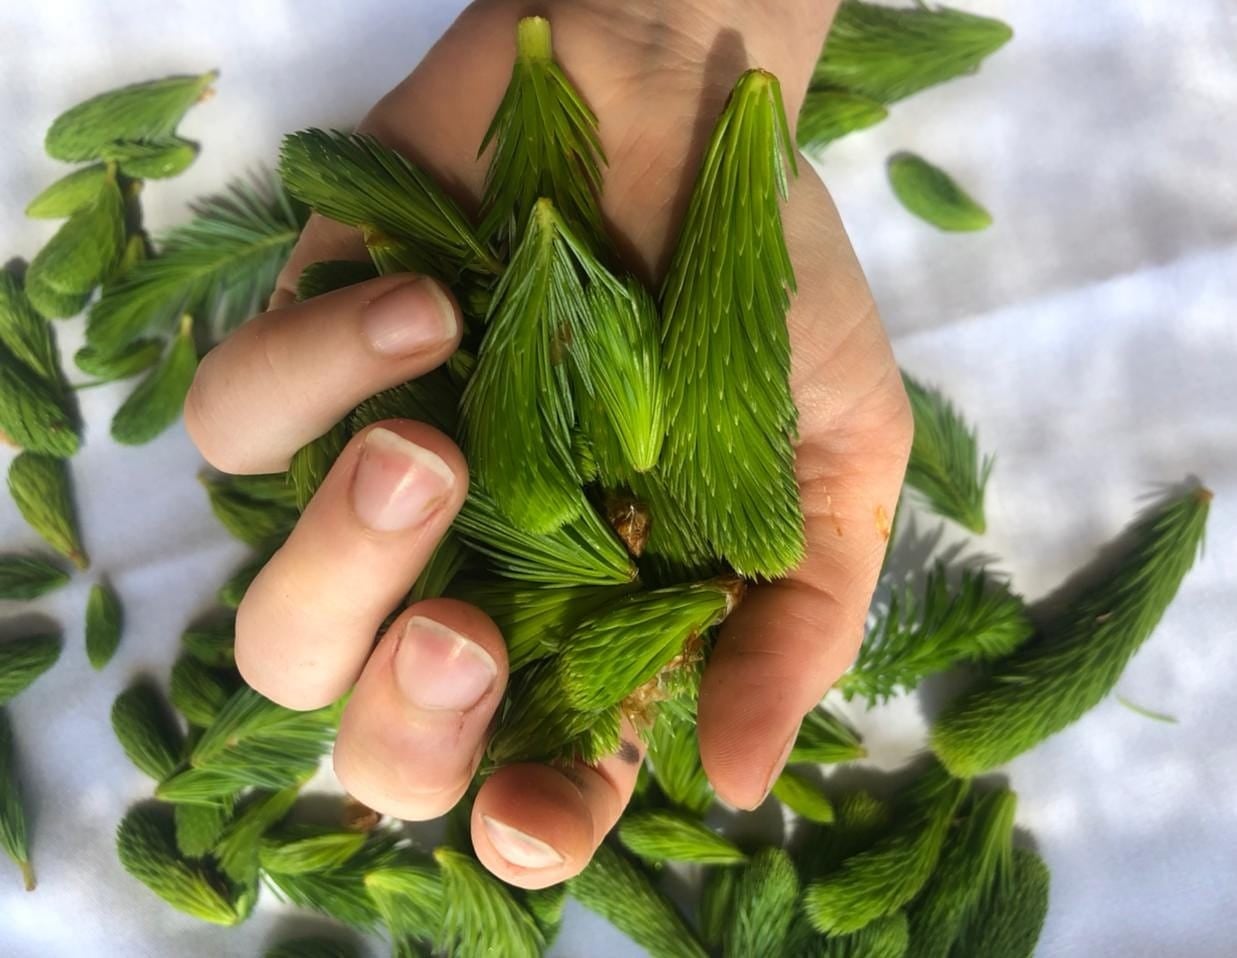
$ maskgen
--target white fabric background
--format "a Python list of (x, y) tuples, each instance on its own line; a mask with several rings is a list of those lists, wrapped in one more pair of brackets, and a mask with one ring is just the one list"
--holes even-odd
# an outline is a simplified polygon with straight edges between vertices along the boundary
[[(1134, 661), (1118, 686), (1129, 698), (1179, 716), (1180, 725), (1155, 724), (1109, 700), (1073, 728), (1009, 767), (1020, 816), (1053, 868), (1052, 906), (1041, 948), (1044, 956), (1219, 956), (1232, 954), (1237, 928), (1237, 718), (1230, 686), (1237, 671), (1237, 512), (1237, 334), (1233, 310), (1237, 299), (1237, 79), (1232, 64), (1237, 18), (1225, 2), (959, 0), (958, 5), (1000, 16), (1015, 25), (1017, 38), (974, 79), (942, 87), (897, 107), (885, 125), (835, 146), (823, 167), (906, 368), (946, 386), (1000, 457), (990, 491), (989, 534), (980, 541), (1030, 598), (1044, 594), (1118, 530), (1150, 487), (1197, 473), (1216, 491), (1207, 553), (1148, 647)], [(255, 955), (287, 918), (266, 906), (240, 930), (216, 930), (179, 917), (126, 877), (114, 860), (111, 832), (124, 807), (150, 787), (124, 760), (105, 721), (112, 698), (140, 671), (165, 677), (185, 622), (210, 606), (213, 590), (244, 553), (214, 522), (193, 476), (201, 464), (179, 429), (138, 452), (110, 444), (105, 426), (128, 386), (83, 392), (90, 442), (74, 463), (89, 551), (123, 594), (131, 623), (116, 661), (99, 676), (89, 671), (81, 645), (81, 615), (90, 575), (38, 605), (65, 626), (66, 650), (60, 663), (11, 707), (32, 805), (39, 891), (27, 896), (0, 862), (0, 955), (19, 958)], [(150, 187), (143, 198), (155, 228), (182, 220), (186, 200), (273, 156), (281, 134), (307, 125), (345, 125), (413, 66), (463, 2), (142, 0), (0, 0), (0, 255), (32, 255), (53, 227), (22, 218), (25, 201), (62, 171), (39, 151), (43, 131), (58, 110), (106, 87), (172, 72), (222, 68), (218, 98), (192, 113), (185, 132), (205, 143), (204, 155), (184, 178)], [(994, 213), (996, 226), (979, 236), (942, 236), (901, 212), (884, 183), (883, 158), (913, 148), (954, 172)], [(924, 723), (915, 702), (900, 702), (863, 723), (883, 765), (893, 766), (919, 743)], [(554, 955), (618, 958), (638, 952), (589, 914), (574, 909)], [(5, 548), (38, 545), (6, 498), (0, 495), (0, 543)], [(27, 607), (0, 607), (0, 633), (9, 634)], [(81, 331), (74, 322), (60, 327), (63, 346), (76, 349)]]

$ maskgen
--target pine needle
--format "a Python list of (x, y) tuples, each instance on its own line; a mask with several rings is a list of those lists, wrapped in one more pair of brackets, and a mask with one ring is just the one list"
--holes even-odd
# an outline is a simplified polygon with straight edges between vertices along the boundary
[(8, 486), (11, 497), (25, 520), (53, 549), (64, 555), (79, 569), (88, 568), (89, 561), (80, 541), (67, 464), (62, 459), (25, 451), (13, 460), (8, 470)]
[(29, 686), (58, 660), (62, 645), (61, 636), (48, 634), (9, 639), (0, 643), (0, 705), (7, 703)]
[(553, 586), (624, 585), (633, 581), (637, 573), (630, 556), (614, 534), (586, 503), (583, 512), (574, 520), (548, 534), (537, 535), (514, 523), (501, 512), (493, 499), (474, 480), (467, 499), (453, 526), (471, 548), (492, 560), (494, 572), (504, 577)]
[(910, 942), (908, 958), (948, 958), (951, 947), (977, 903), (992, 893), (992, 888), (1009, 882), (1016, 799), (1012, 792), (1002, 789), (986, 793), (974, 799), (968, 814), (947, 841), (934, 875), (909, 910)]
[(1015, 849), (1012, 855), (1009, 881), (995, 883), (973, 911), (969, 921), (950, 952), (951, 958), (1033, 958), (1048, 908), (1050, 878), (1048, 868), (1039, 856), (1027, 849)]
[(45, 147), (49, 156), (67, 162), (80, 162), (100, 159), (105, 148), (116, 141), (149, 141), (171, 136), (190, 107), (208, 97), (211, 85), (218, 77), (217, 70), (198, 75), (176, 76), (131, 85), (105, 92), (76, 105), (56, 118), (46, 135)]
[(120, 824), (117, 834), (117, 850), (122, 865), (126, 871), (175, 908), (203, 921), (228, 926), (238, 923), (243, 916), (238, 911), (237, 902), (221, 889), (221, 884), (202, 867), (193, 865), (182, 859), (176, 846), (168, 816), (161, 809), (138, 805), (130, 810)]
[(864, 96), (837, 90), (810, 90), (806, 95), (797, 122), (797, 141), (802, 150), (818, 153), (830, 143), (846, 135), (878, 124), (887, 117), (888, 111), (882, 103)]
[(788, 760), (792, 764), (831, 764), (855, 760), (866, 757), (867, 752), (857, 731), (847, 722), (822, 704), (807, 714), (803, 720)]
[(856, 695), (866, 698), (870, 704), (890, 698), (897, 690), (913, 690), (924, 677), (948, 670), (958, 664), (991, 661), (1008, 655), (1030, 637), (1033, 628), (1022, 600), (1010, 592), (1004, 584), (992, 580), (982, 571), (965, 569), (957, 587), (950, 589), (945, 566), (939, 562), (927, 575), (921, 600), (908, 589), (901, 596), (895, 591), (885, 612), (879, 616), (865, 639), (854, 667), (839, 680), (836, 686), (849, 698)]
[(810, 883), (804, 895), (804, 908), (813, 928), (824, 934), (847, 934), (858, 930), (878, 918), (892, 914), (914, 898), (932, 875), (955, 811), (967, 792), (968, 783), (949, 778), (941, 769), (935, 768), (914, 783), (889, 831), (869, 848), (845, 859), (837, 869)]
[(320, 214), (363, 231), (376, 230), (416, 245), (433, 265), (435, 277), (451, 284), (465, 269), (496, 276), (503, 268), (490, 249), (476, 234), (461, 210), (426, 173), (370, 136), (312, 129), (287, 136), (282, 145), (279, 172), (287, 190)]
[(262, 307), (274, 288), (276, 278), (300, 231), (303, 216), (275, 181), (266, 176), (234, 181), (224, 192), (193, 204), (194, 219), (168, 233), (159, 245), (161, 253), (132, 267), (120, 281), (108, 287), (91, 311), (86, 331), (88, 344), (104, 355), (114, 355), (147, 329), (168, 330), (186, 313), (193, 315), (202, 329), (219, 338)]
[(76, 210), (31, 261), (25, 276), (26, 291), (31, 303), (45, 316), (57, 319), (74, 315), (83, 308), (96, 287), (108, 276), (118, 263), (125, 244), (125, 223), (124, 200), (112, 169), (93, 201)]
[(52, 562), (38, 557), (18, 555), (2, 555), (0, 559), (0, 600), (17, 600), (26, 601), (36, 599), (67, 584), (70, 578), (66, 571)]
[(115, 699), (111, 711), (111, 724), (117, 738), (128, 757), (139, 770), (156, 781), (161, 781), (171, 776), (180, 764), (184, 748), (184, 738), (160, 691), (149, 680), (140, 680)]
[(887, 104), (956, 77), (976, 72), (983, 60), (1012, 38), (1012, 30), (1000, 21), (944, 7), (930, 7), (925, 4), (895, 8), (859, 0), (847, 0), (840, 6), (812, 78), (812, 87), (845, 90)]
[(583, 620), (564, 644), (560, 653), (564, 690), (569, 705), (581, 711), (598, 711), (616, 705), (655, 677), (679, 655), (691, 656), (690, 646), (727, 615), (736, 601), (734, 580), (715, 580), (622, 596), (609, 607)]
[(111, 425), (111, 435), (117, 442), (128, 445), (139, 445), (151, 441), (179, 419), (197, 368), (198, 356), (193, 334), (193, 320), (187, 315), (182, 318), (179, 329), (161, 363), (154, 368), (129, 396), (114, 415)]
[(747, 862), (748, 856), (732, 842), (706, 825), (696, 817), (668, 810), (650, 810), (646, 811), (629, 811), (621, 818), (617, 831), (619, 839), (632, 852), (644, 860), (653, 863), (672, 861), (690, 862), (708, 865), (729, 865)]
[(980, 457), (975, 432), (941, 392), (924, 386), (903, 372), (903, 379), (910, 402), (914, 421), (914, 437), (906, 475), (906, 483), (924, 497), (933, 511), (978, 534), (985, 532), (984, 499), (987, 482), (993, 466), (993, 457)]
[(597, 119), (553, 58), (550, 23), (542, 17), (524, 17), (518, 24), (515, 62), (508, 87), (481, 144), (481, 153), (493, 142), (495, 148), (487, 172), (482, 208), (481, 235), (514, 245), (517, 230), (526, 223), (538, 198), (549, 197), (569, 224), (593, 242), (605, 241), (598, 200), (602, 185), (601, 166), (605, 161), (597, 131)]
[(664, 354), (669, 432), (663, 455), (669, 486), (715, 549), (743, 576), (779, 577), (798, 564), (804, 552), (804, 533), (792, 446), (798, 415), (788, 385), (790, 349), (785, 319), (795, 281), (783, 233), (779, 201), (787, 192), (785, 165), (794, 166), (794, 154), (777, 79), (758, 69), (741, 76), (718, 123), (704, 157), (662, 293)]
[(583, 871), (567, 882), (569, 893), (587, 908), (599, 914), (648, 952), (651, 958), (706, 958), (706, 953), (673, 904), (658, 891), (638, 867), (608, 843), (603, 842)]
[(914, 215), (944, 231), (953, 232), (971, 232), (985, 229), (992, 224), (992, 215), (968, 194), (943, 170), (911, 152), (900, 152), (890, 157), (887, 163), (887, 175), (894, 194), (906, 209)]
[(6, 712), (0, 708), (0, 845), (20, 870), (26, 891), (33, 891), (36, 883), (30, 859), (25, 808), (22, 797), (11, 725)]
[(1169, 724), (1178, 724), (1179, 720), (1174, 716), (1164, 712), (1156, 711), (1131, 701), (1119, 693), (1115, 698), (1118, 703), (1135, 713), (1151, 720)]
[(544, 940), (535, 921), (500, 881), (469, 856), (442, 846), (433, 854), (441, 869), (445, 907), (442, 944), (447, 952), (464, 955), (501, 955), (505, 958), (539, 958), (544, 948)]
[(945, 710), (932, 729), (931, 745), (944, 764), (956, 775), (971, 776), (1003, 764), (1079, 719), (1113, 689), (1130, 659), (1153, 632), (1201, 549), (1212, 492), (1197, 486), (1161, 502), (1144, 512), (1129, 530), (1120, 560), (1051, 621), (1043, 624), (1039, 636), (995, 664), (989, 674)]
[(85, 618), (85, 642), (88, 660), (96, 670), (104, 667), (111, 659), (119, 645), (123, 624), (123, 611), (118, 594), (106, 583), (97, 583), (91, 589), (88, 599)]
[(799, 882), (794, 866), (786, 852), (779, 848), (766, 848), (757, 853), (741, 872), (735, 886), (731, 913), (723, 939), (723, 958), (755, 958), (762, 955), (770, 958), (784, 954), (784, 947), (796, 910), (799, 894)]

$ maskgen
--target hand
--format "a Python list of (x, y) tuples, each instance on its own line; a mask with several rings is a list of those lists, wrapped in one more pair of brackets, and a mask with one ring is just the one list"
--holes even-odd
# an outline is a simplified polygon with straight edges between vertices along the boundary
[[(476, 609), (447, 598), (421, 602), (403, 612), (375, 647), (373, 637), (418, 573), (466, 497), (467, 464), (451, 440), (422, 423), (387, 421), (352, 438), (286, 543), (254, 582), (238, 612), (236, 656), (245, 680), (271, 699), (293, 708), (321, 707), (355, 686), (335, 743), (335, 766), (342, 783), (362, 802), (404, 819), (425, 819), (446, 812), (466, 790), (507, 679), (507, 655), (496, 626)], [(784, 762), (800, 722), (853, 659), (882, 559), (909, 449), (911, 426), (906, 398), (870, 293), (825, 189), (804, 161), (783, 214), (799, 288), (791, 313), (792, 389), (801, 414), (796, 466), (807, 523), (807, 558), (787, 579), (753, 588), (723, 628), (700, 689), (699, 732), (703, 763), (720, 798), (743, 809), (760, 805)], [(758, 0), (619, 4), (565, 0), (543, 4), (553, 26), (556, 56), (597, 113), (608, 164), (603, 207), (631, 269), (654, 283), (666, 266), (707, 135), (740, 71), (759, 64), (780, 76), (790, 117), (797, 113), (834, 4), (800, 0), (764, 8)], [(295, 305), (292, 291), (302, 266), (324, 258), (364, 258), (364, 248), (351, 230), (314, 217), (284, 271), (271, 310), (248, 323), (204, 359), (186, 405), (187, 427), (207, 460), (227, 472), (258, 473), (285, 469), (293, 452), (370, 395), (437, 367), (457, 346), (459, 323), (454, 301), (429, 280), (392, 275)], [(410, 77), (376, 105), (361, 127), (434, 172), (465, 204), (475, 208), (485, 172), (475, 153), (509, 77), (519, 2), (495, 0), (470, 6)], [(637, 734), (627, 728), (621, 753), (591, 767), (510, 766), (488, 778), (475, 801), (471, 832), (480, 859), (502, 879), (531, 889), (561, 881), (581, 870), (630, 799), (642, 755)]]

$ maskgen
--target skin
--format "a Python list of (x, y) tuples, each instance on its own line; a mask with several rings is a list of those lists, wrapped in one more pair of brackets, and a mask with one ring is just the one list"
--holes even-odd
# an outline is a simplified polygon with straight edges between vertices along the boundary
[[(248, 682), (265, 695), (292, 708), (317, 708), (354, 687), (334, 750), (337, 773), (352, 795), (381, 811), (409, 819), (435, 818), (456, 803), (473, 773), (508, 676), (505, 648), (496, 626), (477, 610), (454, 600), (429, 600), (404, 611), (375, 646), (374, 639), (466, 496), (468, 466), (450, 439), (421, 423), (387, 422), (380, 441), (357, 435), (342, 454), (285, 546), (251, 587), (237, 615), (237, 662)], [(703, 764), (721, 799), (742, 809), (759, 806), (784, 762), (801, 720), (852, 661), (882, 560), (912, 438), (909, 406), (873, 301), (828, 193), (804, 160), (783, 215), (799, 289), (788, 318), (792, 347), (792, 389), (800, 414), (796, 467), (807, 524), (807, 558), (787, 579), (753, 588), (725, 624), (700, 689), (699, 732)], [(608, 163), (602, 209), (630, 270), (654, 284), (666, 266), (709, 129), (738, 73), (758, 64), (781, 77), (788, 114), (795, 117), (834, 8), (829, 2), (764, 4), (750, 0), (616, 4), (580, 1), (538, 4), (553, 25), (556, 57), (598, 115)], [(355, 233), (314, 217), (284, 271), (271, 306), (204, 358), (186, 406), (187, 427), (208, 462), (234, 474), (286, 469), (292, 454), (372, 393), (429, 371), (447, 358), (457, 342), (424, 281), (389, 276), (295, 305), (292, 290), (302, 267), (315, 260), (366, 255)], [(472, 5), (406, 80), (378, 103), (361, 126), (436, 174), (466, 207), (475, 210), (486, 168), (475, 152), (508, 80), (519, 3), (498, 0)], [(474, 803), (473, 838), (478, 856), (496, 875), (523, 888), (545, 887), (579, 872), (629, 800), (642, 754), (638, 736), (628, 727), (620, 753), (592, 767), (510, 766), (488, 778)], [(466, 686), (452, 656), (432, 628), (426, 653), (409, 653), (413, 636), (436, 624), (466, 638), (491, 671), (468, 708), (424, 708), (412, 699)], [(407, 450), (390, 432), (417, 447), (415, 492), (379, 515), (417, 515), (412, 528), (373, 528), (374, 501), (398, 479)], [(394, 316), (420, 345), (397, 356), (375, 349), (368, 322), (383, 294), (388, 333)]]

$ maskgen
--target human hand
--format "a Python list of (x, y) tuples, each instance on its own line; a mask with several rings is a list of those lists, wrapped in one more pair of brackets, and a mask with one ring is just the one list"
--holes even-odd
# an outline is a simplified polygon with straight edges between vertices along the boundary
[[(467, 495), (467, 464), (451, 440), (422, 423), (385, 422), (352, 438), (286, 543), (251, 586), (237, 614), (237, 664), (252, 687), (290, 708), (321, 707), (353, 688), (336, 741), (335, 768), (345, 787), (364, 803), (404, 819), (429, 819), (451, 808), (467, 788), (507, 681), (506, 649), (496, 627), (479, 611), (455, 600), (433, 599), (405, 609), (375, 647), (373, 637), (419, 572)], [(862, 274), (824, 187), (804, 162), (782, 215), (799, 288), (790, 313), (792, 388), (800, 414), (796, 467), (807, 525), (807, 557), (791, 577), (754, 588), (726, 622), (704, 675), (699, 704), (700, 755), (720, 798), (744, 809), (759, 805), (784, 762), (801, 720), (853, 659), (882, 558), (910, 444), (910, 417), (899, 375)], [(796, 116), (834, 4), (695, 0), (673, 5), (564, 0), (541, 5), (553, 25), (555, 54), (598, 118), (608, 161), (602, 209), (629, 267), (651, 284), (666, 266), (710, 128), (741, 70), (760, 65), (781, 77), (789, 116)], [(365, 257), (356, 233), (315, 216), (284, 271), (270, 311), (250, 321), (204, 359), (186, 405), (187, 427), (207, 460), (227, 472), (258, 473), (285, 469), (292, 454), (365, 398), (440, 365), (459, 343), (459, 312), (432, 281), (392, 275), (295, 305), (292, 291), (302, 266), (321, 259)], [(464, 204), (475, 208), (486, 169), (475, 153), (509, 77), (516, 23), (525, 8), (512, 0), (484, 0), (468, 9), (407, 80), (380, 101), (360, 127), (432, 171)], [(477, 856), (504, 880), (529, 888), (556, 883), (580, 871), (630, 799), (643, 750), (629, 727), (620, 753), (595, 765), (561, 769), (525, 763), (500, 769), (485, 781), (473, 806), (472, 833)]]

